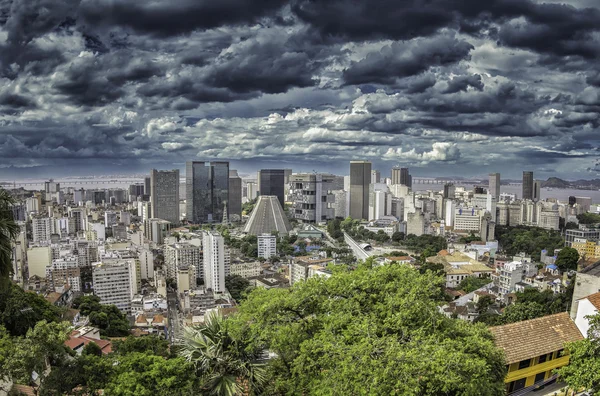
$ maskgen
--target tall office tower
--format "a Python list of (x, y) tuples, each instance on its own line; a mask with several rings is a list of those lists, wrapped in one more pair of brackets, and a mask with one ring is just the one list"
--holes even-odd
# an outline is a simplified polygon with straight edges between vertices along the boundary
[(349, 216), (355, 219), (368, 219), (369, 215), (369, 186), (371, 178), (371, 162), (367, 161), (350, 161), (350, 185), (349, 208)]
[(390, 184), (401, 184), (410, 187), (412, 187), (412, 178), (409, 173), (409, 169), (407, 168), (393, 167), (392, 170), (391, 178), (392, 183)]
[(568, 198), (568, 202), (569, 206), (574, 206), (576, 204), (577, 200), (575, 196), (569, 196)]
[(533, 201), (537, 201), (541, 200), (541, 195), (540, 197), (541, 191), (541, 187), (542, 181), (540, 180), (535, 180), (533, 184)]
[(258, 172), (258, 189), (260, 195), (269, 196), (276, 196), (283, 208), (285, 203), (284, 197), (285, 173), (285, 169), (263, 169)]
[(312, 223), (330, 220), (335, 218), (335, 210), (334, 203), (335, 197), (332, 192), (335, 176), (328, 174), (301, 173), (290, 176), (289, 199), (292, 203), (293, 217), (301, 222)]
[(533, 172), (531, 171), (523, 171), (522, 192), (522, 199), (533, 200), (533, 196), (534, 194), (533, 190), (534, 186)]
[(284, 169), (284, 201), (288, 201), (289, 187), (290, 178), (292, 175), (292, 169)]
[(377, 170), (372, 170), (371, 173), (371, 184), (378, 183), (380, 183), (381, 179), (381, 175), (379, 171)]
[(145, 177), (144, 180), (144, 195), (148, 195), (148, 197), (151, 193), (151, 178), (149, 177)]
[(145, 188), (144, 184), (140, 183), (136, 183), (129, 186), (129, 195), (130, 201), (136, 201), (138, 196), (139, 197), (140, 197), (144, 195), (144, 188)]
[(188, 161), (186, 164), (186, 217), (188, 221), (195, 224), (210, 223), (221, 223), (223, 219), (224, 210), (226, 203), (230, 212), (229, 204), (229, 162), (216, 162)]
[(154, 218), (166, 220), (174, 224), (180, 224), (179, 199), (179, 195), (180, 173), (178, 169), (167, 171), (153, 169), (151, 172), (150, 182), (151, 194), (151, 217)]
[(444, 185), (443, 196), (444, 199), (455, 199), (455, 193), (456, 189), (454, 184), (450, 183)]
[(203, 234), (203, 264), (204, 284), (207, 289), (211, 289), (214, 292), (221, 292), (225, 291), (225, 278), (226, 274), (225, 265), (225, 250), (223, 237), (217, 231), (205, 231)]
[(115, 305), (124, 313), (129, 314), (131, 310), (131, 300), (133, 296), (139, 292), (139, 284), (141, 280), (139, 265), (136, 259), (108, 259), (93, 265), (93, 276), (94, 294), (100, 298), (100, 303), (106, 305)]
[(498, 201), (500, 196), (500, 173), (490, 173), (489, 176), (489, 192), (492, 196), (494, 198)]
[(258, 190), (257, 183), (255, 182), (247, 182), (246, 185), (246, 197), (248, 201), (250, 201), (256, 199), (258, 195)]
[(46, 217), (36, 217), (32, 219), (32, 226), (33, 242), (42, 242), (50, 240), (51, 230), (52, 225), (51, 223), (53, 219)]
[(242, 180), (239, 176), (236, 170), (229, 170), (229, 201), (227, 206), (228, 216), (230, 221), (241, 221), (242, 201)]

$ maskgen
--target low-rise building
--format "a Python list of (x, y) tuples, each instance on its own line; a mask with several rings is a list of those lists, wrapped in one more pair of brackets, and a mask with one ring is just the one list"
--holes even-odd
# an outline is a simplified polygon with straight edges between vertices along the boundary
[(543, 317), (489, 328), (495, 339), (496, 345), (504, 351), (508, 368), (508, 373), (505, 379), (507, 394), (526, 388), (542, 385), (556, 377), (552, 371), (568, 364), (569, 356), (563, 354), (565, 344), (583, 339), (581, 332), (566, 312)]
[(444, 270), (446, 274), (446, 287), (451, 288), (456, 288), (466, 277), (477, 277), (479, 278), (489, 276), (494, 272), (494, 269), (485, 265), (475, 260), (471, 257), (463, 253), (455, 251), (450, 253), (446, 250), (441, 250), (437, 256), (427, 258), (427, 262), (444, 265)]
[(308, 257), (296, 257), (289, 265), (289, 272), (290, 276), (289, 283), (292, 285), (300, 281), (304, 281), (313, 276), (321, 276), (330, 277), (332, 273), (324, 267), (333, 260), (326, 258), (327, 259)]
[(600, 242), (596, 241), (589, 240), (582, 238), (576, 238), (572, 243), (571, 247), (577, 250), (580, 257), (587, 259), (600, 259)]
[(254, 277), (260, 275), (262, 271), (262, 263), (259, 261), (250, 261), (232, 260), (230, 267), (230, 275), (237, 275), (246, 278)]
[(575, 319), (575, 323), (580, 331), (584, 337), (588, 338), (588, 333), (590, 326), (588, 316), (597, 315), (600, 310), (600, 292), (598, 292), (585, 297), (578, 300), (578, 306), (577, 313)]

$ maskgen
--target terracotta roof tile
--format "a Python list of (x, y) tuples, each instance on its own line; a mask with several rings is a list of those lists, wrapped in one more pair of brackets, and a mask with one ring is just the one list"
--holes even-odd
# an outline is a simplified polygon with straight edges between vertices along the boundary
[(592, 294), (585, 297), (584, 298), (589, 300), (596, 309), (600, 310), (600, 292), (599, 292)]
[(492, 327), (489, 329), (494, 336), (496, 345), (504, 350), (507, 364), (511, 364), (545, 354), (563, 349), (565, 343), (583, 339), (582, 335), (575, 324), (570, 318), (568, 313), (564, 312), (558, 314), (546, 316), (530, 320), (518, 322), (501, 326)]

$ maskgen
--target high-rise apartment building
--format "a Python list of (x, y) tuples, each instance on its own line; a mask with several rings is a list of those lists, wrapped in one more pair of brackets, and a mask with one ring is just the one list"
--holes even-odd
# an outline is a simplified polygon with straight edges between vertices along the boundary
[(52, 232), (52, 223), (51, 225), (53, 219), (46, 217), (34, 217), (32, 220), (32, 226), (33, 242), (42, 242), (50, 240), (50, 236)]
[(139, 284), (141, 279), (138, 260), (132, 259), (108, 259), (93, 265), (93, 274), (94, 294), (100, 298), (100, 303), (106, 305), (115, 305), (124, 313), (130, 313), (131, 309), (131, 300), (133, 296), (139, 292)]
[(226, 271), (224, 238), (216, 231), (207, 231), (203, 233), (203, 274), (204, 284), (207, 289), (210, 289), (214, 292), (221, 292), (225, 291), (225, 281)]
[(229, 162), (216, 162), (188, 161), (186, 164), (186, 217), (188, 221), (195, 224), (210, 223), (222, 223), (225, 206), (226, 204), (229, 213), (231, 213), (229, 205)]
[[(228, 216), (230, 221), (241, 221), (242, 201), (242, 180), (239, 176), (236, 170), (229, 170), (229, 199), (227, 208), (228, 212)], [(235, 216), (239, 217), (236, 220)]]
[(367, 161), (350, 161), (350, 186), (349, 209), (349, 216), (355, 219), (368, 219), (369, 215), (369, 186), (371, 179), (371, 162)]
[(289, 191), (289, 199), (292, 203), (293, 216), (300, 221), (310, 223), (325, 221), (335, 218), (335, 197), (332, 191), (334, 184), (335, 176), (328, 174), (303, 173), (290, 176)]
[(531, 171), (523, 171), (522, 190), (522, 199), (533, 200), (534, 196), (534, 185), (533, 172)]
[(500, 187), (501, 183), (500, 178), (500, 173), (490, 173), (489, 176), (489, 192), (492, 196), (494, 198), (498, 201), (500, 196)]
[(79, 232), (87, 229), (87, 216), (86, 209), (82, 208), (69, 208), (68, 215), (69, 213), (69, 218), (68, 229), (69, 233), (75, 234)]
[(187, 243), (177, 243), (170, 245), (166, 245), (164, 249), (164, 260), (167, 272), (167, 277), (175, 279), (177, 276), (178, 269), (193, 267), (195, 268), (195, 272), (198, 278), (203, 278), (203, 268), (202, 249), (198, 246)]
[(257, 235), (258, 257), (261, 257), (267, 259), (271, 257), (276, 255), (276, 241), (277, 239), (275, 235), (267, 234)]
[(284, 194), (285, 196), (285, 184), (286, 170), (282, 169), (263, 169), (258, 172), (258, 189), (260, 195), (269, 196), (276, 196), (278, 199), (283, 208), (285, 204)]
[(151, 187), (151, 217), (168, 221), (174, 224), (179, 224), (180, 220), (179, 203), (179, 195), (180, 173), (178, 168), (170, 171), (153, 169), (151, 173)]

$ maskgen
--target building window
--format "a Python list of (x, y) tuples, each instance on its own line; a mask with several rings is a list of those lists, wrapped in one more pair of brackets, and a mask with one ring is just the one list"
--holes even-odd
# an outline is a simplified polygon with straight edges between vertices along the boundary
[(519, 362), (518, 370), (522, 369), (530, 367), (531, 363), (531, 359), (527, 359)]
[(544, 354), (544, 355), (539, 356), (538, 360), (538, 364), (539, 364), (543, 363), (547, 361), (548, 354)]

